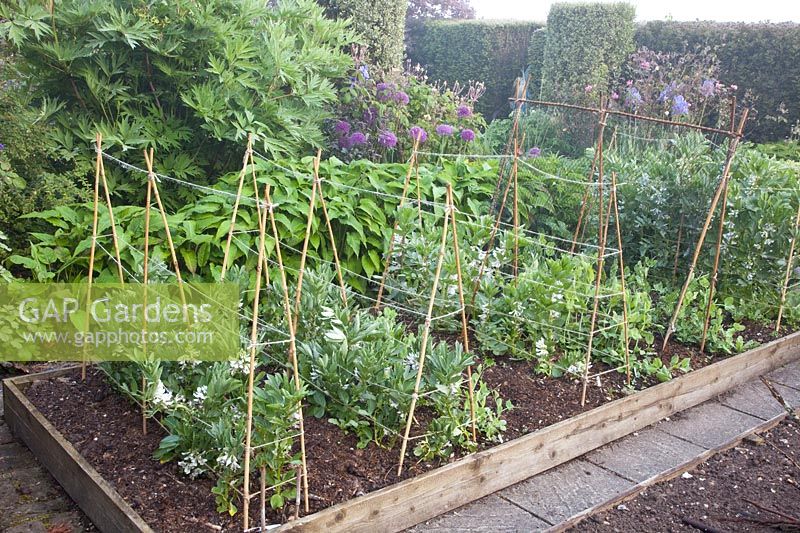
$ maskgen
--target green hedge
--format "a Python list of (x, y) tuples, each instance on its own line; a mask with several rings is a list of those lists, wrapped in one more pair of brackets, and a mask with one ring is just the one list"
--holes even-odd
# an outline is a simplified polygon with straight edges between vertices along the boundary
[(530, 78), (528, 92), (532, 97), (538, 97), (540, 92), (542, 72), (544, 60), (544, 53), (547, 37), (547, 31), (545, 26), (533, 32), (531, 36), (528, 49), (528, 73)]
[(413, 40), (414, 46), (408, 52), (410, 61), (426, 66), (431, 79), (465, 83), (472, 80), (486, 83), (486, 94), (478, 101), (477, 109), (489, 118), (507, 115), (509, 110), (508, 100), (513, 94), (513, 83), (527, 65), (528, 48), (533, 33), (544, 25), (540, 23), (473, 20), (446, 21), (445, 20), (423, 22)]
[(353, 29), (361, 35), (368, 48), (368, 54), (370, 61), (386, 69), (399, 68), (402, 64), (404, 48), (405, 24), (408, 0), (318, 0), (318, 3), (325, 7), (328, 15), (337, 18), (351, 18)]
[(545, 99), (572, 100), (582, 94), (585, 86), (589, 85), (605, 91), (618, 74), (629, 54), (634, 50), (635, 10), (631, 5), (623, 3), (606, 4), (587, 3), (583, 4), (553, 4), (548, 16), (542, 71), (541, 93)]
[[(749, 89), (756, 99), (754, 105), (756, 113), (749, 122), (748, 137), (755, 141), (775, 140), (787, 137), (792, 127), (800, 118), (800, 24), (689, 22), (654, 21), (639, 25), (636, 34), (636, 44), (656, 51), (669, 52), (693, 51), (707, 46), (716, 50), (720, 63), (720, 75), (722, 83), (738, 85), (739, 101)], [(782, 103), (785, 107), (786, 114), (778, 112)]]

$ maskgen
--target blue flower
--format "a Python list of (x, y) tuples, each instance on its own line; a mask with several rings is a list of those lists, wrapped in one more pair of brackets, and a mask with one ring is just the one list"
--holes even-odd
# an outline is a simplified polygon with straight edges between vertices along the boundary
[(712, 79), (708, 79), (703, 82), (700, 91), (701, 95), (708, 98), (714, 95), (716, 91), (716, 80)]
[(370, 79), (368, 66), (366, 65), (362, 65), (358, 68), (359, 72), (365, 80), (369, 80)]
[(673, 100), (672, 110), (672, 114), (676, 116), (688, 114), (690, 105), (685, 99), (682, 95), (676, 95)]
[(634, 110), (635, 110), (643, 103), (643, 99), (638, 89), (634, 87), (629, 87), (627, 90), (627, 95), (625, 101), (626, 106)]
[(671, 83), (664, 87), (664, 89), (660, 93), (657, 100), (662, 103), (668, 101), (672, 96), (675, 90), (676, 86), (675, 82), (671, 82)]
[(4, 144), (0, 143), (0, 151), (4, 150), (6, 148)]

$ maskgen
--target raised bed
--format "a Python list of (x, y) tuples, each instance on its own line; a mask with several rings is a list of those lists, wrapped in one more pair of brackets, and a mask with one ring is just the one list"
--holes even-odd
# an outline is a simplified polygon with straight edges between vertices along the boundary
[[(284, 525), (274, 531), (364, 532), (401, 530), (463, 505), (554, 467), (678, 412), (701, 403), (753, 378), (800, 358), (800, 331), (754, 349), (605, 405), (485, 451), (479, 452), (427, 473), (332, 507)], [(24, 392), (31, 382), (66, 374), (68, 369), (4, 380), (5, 418), (13, 433), (27, 445), (101, 531), (151, 531), (150, 527), (76, 451), (25, 397)]]

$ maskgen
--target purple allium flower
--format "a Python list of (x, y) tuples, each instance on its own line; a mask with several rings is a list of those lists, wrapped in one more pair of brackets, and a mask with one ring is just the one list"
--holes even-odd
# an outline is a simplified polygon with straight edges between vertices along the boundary
[(689, 104), (682, 95), (676, 95), (673, 100), (672, 111), (673, 115), (677, 116), (680, 115), (685, 115), (689, 113)]
[(538, 147), (531, 147), (526, 155), (530, 158), (536, 158), (540, 156), (541, 154), (541, 149)]
[(625, 103), (628, 107), (635, 110), (642, 104), (643, 100), (642, 96), (638, 89), (634, 87), (630, 87), (627, 92)]
[(410, 100), (408, 94), (403, 91), (397, 91), (399, 92), (395, 93), (394, 98), (395, 102), (396, 102), (402, 106), (404, 106), (408, 104)]
[(390, 83), (381, 82), (376, 85), (376, 92), (378, 100), (384, 102), (390, 100), (392, 97), (392, 91), (393, 87)]
[(337, 144), (340, 149), (344, 149), (346, 150), (352, 148), (352, 143), (349, 137), (345, 135), (345, 136), (340, 137)]
[(397, 143), (397, 138), (395, 134), (390, 131), (386, 130), (380, 133), (378, 137), (378, 143), (385, 147), (390, 148), (390, 149), (395, 147)]
[(700, 91), (701, 95), (708, 98), (714, 95), (716, 91), (717, 81), (712, 79), (708, 79), (703, 82), (701, 86)]
[(472, 111), (468, 106), (464, 105), (460, 105), (457, 109), (457, 116), (460, 118), (466, 118), (472, 116)]
[(378, 111), (375, 107), (371, 107), (364, 111), (363, 116), (363, 121), (369, 125), (372, 125), (378, 117)]
[(435, 127), (436, 133), (440, 136), (449, 136), (453, 135), (454, 131), (453, 127), (447, 124), (441, 124)]
[(343, 120), (338, 120), (334, 128), (335, 132), (341, 135), (346, 135), (351, 131), (351, 126), (348, 122)]
[(422, 127), (418, 126), (414, 126), (408, 131), (411, 138), (415, 140), (419, 139), (420, 144), (426, 142), (428, 136), (426, 131)]
[(359, 131), (352, 133), (349, 138), (349, 142), (351, 146), (356, 146), (366, 144), (367, 138), (365, 134)]
[(365, 80), (366, 80), (370, 79), (368, 66), (366, 65), (362, 65), (358, 68), (359, 72)]
[(461, 131), (460, 136), (462, 140), (466, 142), (470, 142), (474, 141), (475, 137), (475, 133), (473, 130), (469, 129), (465, 129)]

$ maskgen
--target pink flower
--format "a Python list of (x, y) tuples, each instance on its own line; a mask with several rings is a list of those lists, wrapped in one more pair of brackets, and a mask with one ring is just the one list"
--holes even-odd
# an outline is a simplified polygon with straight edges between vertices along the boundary
[(585, 90), (586, 93), (588, 93), (592, 91), (593, 87), (592, 85), (586, 85)]
[(731, 84), (733, 85), (730, 85), (730, 88), (734, 91), (738, 90), (738, 87), (739, 86)]
[(616, 92), (612, 92), (611, 96), (612, 100), (618, 100), (619, 98), (619, 94)]
[(640, 67), (644, 70), (649, 70), (651, 65), (649, 61), (643, 61), (640, 63)]
[(627, 87), (631, 87), (633, 84), (633, 80), (627, 80), (626, 85)]

